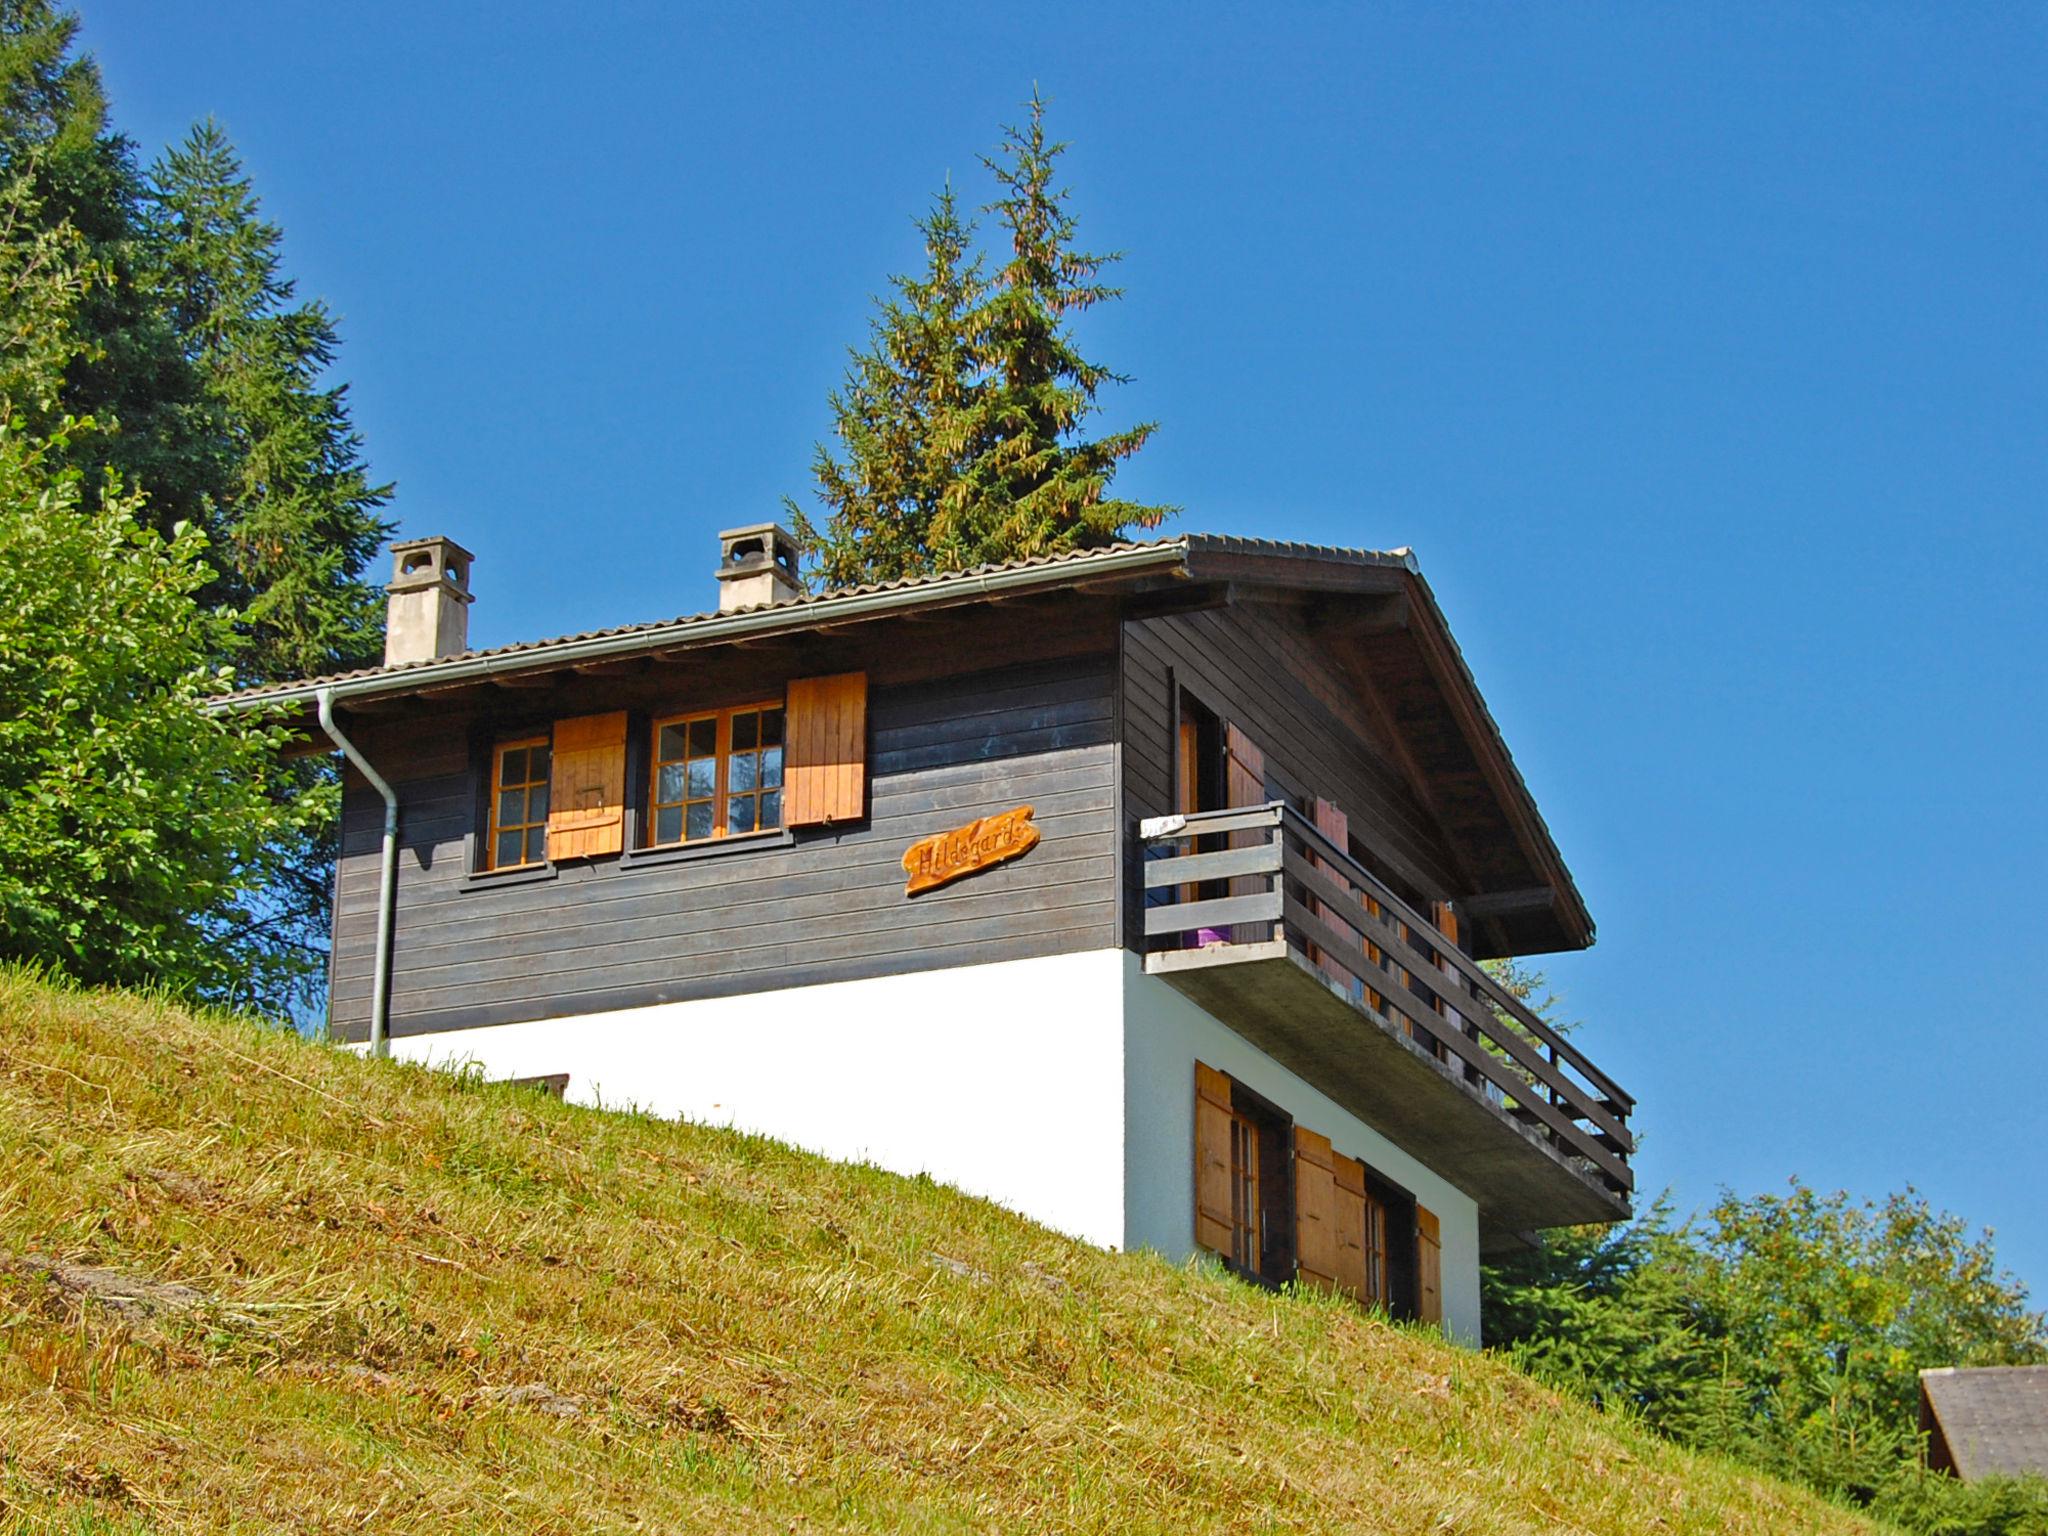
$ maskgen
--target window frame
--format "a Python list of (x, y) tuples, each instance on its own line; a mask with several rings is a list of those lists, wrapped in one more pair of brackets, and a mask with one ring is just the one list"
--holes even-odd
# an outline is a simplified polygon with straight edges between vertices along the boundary
[[(781, 800), (785, 787), (787, 759), (787, 699), (777, 696), (712, 708), (694, 709), (653, 718), (645, 735), (647, 746), (646, 792), (639, 847), (644, 852), (700, 849), (746, 840), (782, 836), (786, 831)], [(777, 745), (784, 753), (785, 780), (775, 786), (778, 804), (777, 821), (773, 826), (759, 825), (759, 801), (765, 790), (760, 786), (741, 794), (756, 800), (756, 826), (748, 832), (731, 832), (728, 826), (733, 717), (771, 712), (782, 714), (784, 737)], [(660, 774), (665, 762), (689, 762), (692, 758), (665, 760), (660, 752), (662, 731), (706, 720), (716, 721), (713, 751), (712, 831), (709, 836), (692, 838), (688, 835), (687, 807), (702, 800), (688, 796), (678, 801), (662, 801), (659, 796)], [(665, 807), (684, 810), (682, 832), (677, 839), (664, 841), (658, 838), (659, 814)], [(758, 738), (754, 752), (761, 751)]]
[[(516, 787), (529, 796), (535, 784), (552, 786), (552, 732), (546, 731), (495, 740), (491, 746), (486, 782), (486, 808), (482, 859), (477, 863), (481, 873), (495, 874), (546, 869), (549, 863), (547, 851), (547, 815), (544, 811), (539, 822), (525, 821), (513, 824), (522, 832), (522, 854), (527, 839), (536, 827), (541, 831), (541, 855), (539, 859), (522, 859), (516, 863), (499, 863), (497, 856), (499, 835), (508, 828), (501, 825), (499, 813), (501, 792)], [(525, 778), (517, 786), (502, 784), (504, 758), (509, 752), (529, 750), (536, 747), (549, 747), (550, 756), (547, 774), (539, 779)]]
[(1231, 1249), (1222, 1256), (1230, 1266), (1256, 1275), (1262, 1271), (1265, 1212), (1260, 1121), (1235, 1102), (1229, 1110), (1231, 1215)]

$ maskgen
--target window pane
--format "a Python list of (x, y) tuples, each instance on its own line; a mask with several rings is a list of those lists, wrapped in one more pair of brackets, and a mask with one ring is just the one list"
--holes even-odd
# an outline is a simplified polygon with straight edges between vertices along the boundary
[(745, 833), (755, 830), (755, 804), (753, 796), (735, 796), (728, 800), (728, 831), (734, 833)]
[(663, 762), (677, 761), (686, 756), (686, 729), (679, 725), (664, 725), (659, 732), (657, 746), (657, 759)]
[(716, 719), (702, 719), (688, 723), (688, 755), (692, 757), (710, 757), (716, 753)]
[(539, 744), (528, 749), (528, 780), (546, 781), (549, 777), (551, 750), (547, 744)]
[(781, 807), (779, 790), (772, 790), (760, 796), (760, 825), (762, 829), (780, 828), (781, 824)]
[(764, 748), (760, 755), (761, 768), (760, 781), (763, 786), (771, 788), (778, 787), (782, 784), (782, 749), (778, 746), (769, 746)]
[(662, 764), (657, 775), (656, 802), (667, 804), (681, 801), (684, 797), (684, 768), (680, 762)]
[(783, 741), (783, 711), (779, 708), (761, 712), (761, 725), (760, 739), (763, 746), (777, 746)]
[(513, 786), (525, 783), (527, 748), (505, 750), (501, 755), (500, 785)]
[(715, 792), (716, 760), (709, 758), (691, 760), (687, 765), (686, 794), (688, 798), (710, 798)]
[(500, 833), (497, 839), (493, 867), (504, 867), (521, 863), (522, 836), (517, 830)]
[(689, 840), (709, 837), (713, 830), (713, 805), (709, 802), (697, 802), (687, 807), (686, 834)]
[(657, 811), (655, 827), (655, 841), (659, 843), (672, 843), (681, 840), (683, 828), (683, 813), (680, 806), (668, 806)]
[(522, 789), (501, 790), (498, 797), (497, 812), (497, 824), (501, 829), (521, 825), (526, 821), (525, 813), (526, 792)]
[(729, 763), (728, 792), (734, 794), (750, 793), (755, 789), (758, 766), (757, 755), (751, 751), (731, 757)]
[(536, 826), (526, 833), (526, 861), (530, 863), (539, 863), (545, 859), (545, 828)]
[(732, 722), (732, 750), (736, 752), (753, 750), (758, 742), (759, 714), (750, 712), (734, 715)]
[(528, 791), (527, 820), (536, 822), (544, 821), (548, 813), (549, 793), (549, 785), (545, 782), (540, 782)]

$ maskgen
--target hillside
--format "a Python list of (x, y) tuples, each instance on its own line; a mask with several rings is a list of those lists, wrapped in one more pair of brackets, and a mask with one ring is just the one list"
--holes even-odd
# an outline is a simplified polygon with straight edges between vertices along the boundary
[(1267, 1295), (1203, 1269), (1096, 1252), (932, 1183), (824, 1162), (756, 1138), (565, 1106), (537, 1093), (360, 1060), (277, 1033), (130, 998), (69, 993), (0, 973), (0, 1531), (914, 1531), (1853, 1532), (1865, 1522), (1569, 1405), (1498, 1364), (1318, 1298)]

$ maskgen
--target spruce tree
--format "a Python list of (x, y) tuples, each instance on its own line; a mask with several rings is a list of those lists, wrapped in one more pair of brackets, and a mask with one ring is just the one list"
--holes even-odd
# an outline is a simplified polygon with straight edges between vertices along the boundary
[(980, 257), (970, 253), (973, 225), (961, 218), (950, 183), (916, 225), (924, 240), (927, 262), (921, 276), (892, 275), (893, 298), (879, 302), (866, 348), (852, 350), (844, 384), (829, 398), (844, 459), (821, 442), (812, 462), (818, 498), (831, 512), (822, 529), (792, 500), (784, 499), (813, 578), (828, 587), (885, 580), (959, 567), (961, 556), (948, 539), (969, 486), (965, 472), (978, 445), (972, 435), (975, 403), (981, 390), (974, 323), (987, 287)]
[(1025, 126), (1007, 128), (997, 156), (983, 159), (1003, 191), (986, 209), (1009, 235), (1010, 252), (975, 329), (992, 382), (979, 403), (981, 450), (970, 472), (971, 491), (963, 500), (964, 523), (954, 535), (970, 564), (1098, 547), (1126, 538), (1133, 528), (1154, 528), (1177, 509), (1114, 498), (1109, 489), (1117, 468), (1148, 442), (1158, 425), (1152, 421), (1090, 441), (1081, 435), (1103, 385), (1128, 379), (1082, 355), (1071, 331), (1072, 318), (1123, 293), (1099, 279), (1122, 253), (1088, 254), (1074, 248), (1077, 227), (1056, 171), (1067, 145), (1047, 138), (1044, 98), (1034, 89)]
[(53, 418), (91, 419), (97, 430), (67, 436), (62, 456), (81, 473), (82, 506), (93, 507), (109, 472), (148, 495), (143, 515), (162, 533), (185, 521), (207, 528), (207, 498), (222, 474), (222, 459), (197, 378), (148, 281), (149, 259), (139, 230), (142, 183), (131, 142), (111, 129), (101, 78), (91, 58), (76, 53), (77, 17), (47, 0), (0, 0), (0, 177), (25, 178), (36, 218), (14, 224), (9, 241), (31, 243), (55, 233), (82, 242), (97, 279), (83, 295), (72, 322), (80, 344), (66, 369)]
[(1054, 173), (1064, 145), (1047, 140), (1043, 99), (1034, 93), (1027, 127), (1007, 130), (1000, 159), (986, 159), (1004, 194), (988, 207), (1009, 237), (1010, 255), (990, 280), (948, 188), (918, 227), (925, 236), (928, 263), (922, 278), (892, 277), (893, 297), (878, 307), (867, 347), (854, 351), (844, 384), (829, 400), (844, 458), (821, 445), (812, 464), (817, 496), (829, 513), (822, 529), (787, 499), (813, 578), (832, 585), (917, 575), (1105, 545), (1161, 522), (1175, 510), (1110, 497), (1114, 471), (1150, 439), (1153, 422), (1091, 441), (1081, 434), (1103, 386), (1125, 380), (1081, 355), (1070, 324), (1081, 311), (1120, 296), (1099, 274), (1119, 257), (1075, 250), (1076, 225)]
[(258, 200), (226, 135), (209, 119), (157, 163), (147, 179), (142, 219), (154, 291), (200, 382), (206, 413), (218, 440), (219, 473), (209, 495), (208, 521), (233, 588), (223, 596), (241, 611), (245, 644), (233, 660), (249, 683), (319, 674), (373, 662), (381, 651), (382, 595), (363, 575), (391, 528), (378, 514), (392, 488), (371, 484), (347, 406), (346, 387), (324, 383), (339, 344), (332, 316), (321, 303), (296, 301), (294, 283), (281, 273), (281, 229), (262, 218)]

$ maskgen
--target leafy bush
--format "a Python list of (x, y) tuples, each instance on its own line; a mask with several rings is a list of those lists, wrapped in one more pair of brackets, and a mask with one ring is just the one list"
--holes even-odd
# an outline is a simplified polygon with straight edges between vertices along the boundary
[[(1835, 1496), (1887, 1509), (1911, 1529), (2024, 1531), (2035, 1496), (2021, 1492), (2011, 1514), (1983, 1514), (1947, 1480), (1919, 1472), (1918, 1371), (1927, 1367), (2020, 1364), (2048, 1358), (2048, 1333), (2020, 1283), (1997, 1269), (1991, 1239), (1908, 1191), (1875, 1203), (1819, 1194), (1794, 1180), (1787, 1194), (1721, 1198), (1702, 1220), (1674, 1227), (1663, 1202), (1632, 1227), (1551, 1233), (1542, 1249), (1487, 1271), (1484, 1304), (1489, 1342), (1539, 1378), (1609, 1408), (1625, 1408), (1681, 1443), (1722, 1453)], [(1980, 1523), (1920, 1527), (1900, 1512), (1923, 1507), (1936, 1516)], [(1988, 1494), (1983, 1510), (2006, 1509)]]
[(94, 507), (85, 506), (76, 471), (52, 468), (64, 435), (43, 444), (12, 427), (0, 429), (0, 956), (40, 961), (90, 983), (154, 983), (214, 997), (244, 996), (266, 966), (290, 963), (259, 943), (263, 917), (249, 902), (269, 877), (271, 853), (312, 806), (279, 804), (266, 793), (283, 728), (208, 715), (201, 704), (228, 679), (216, 662), (224, 617), (201, 609), (193, 595), (211, 579), (202, 536), (181, 524), (167, 541), (140, 525), (140, 498), (110, 486)]

